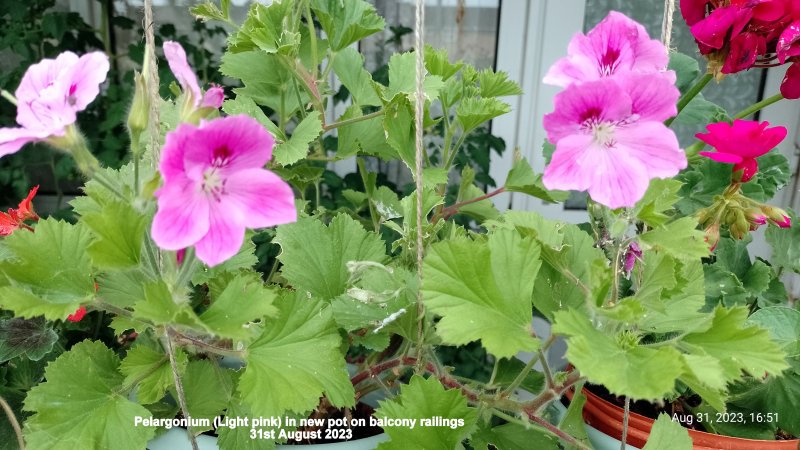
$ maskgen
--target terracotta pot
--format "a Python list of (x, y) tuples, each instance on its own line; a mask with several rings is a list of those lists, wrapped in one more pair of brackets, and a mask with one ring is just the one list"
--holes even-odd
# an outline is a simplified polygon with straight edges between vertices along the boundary
[[(800, 440), (792, 440), (774, 441), (745, 439), (714, 434), (690, 429), (689, 434), (693, 442), (694, 450), (800, 450)], [(583, 416), (586, 423), (600, 431), (618, 440), (622, 437), (624, 409), (603, 399), (584, 388), (583, 392), (587, 399), (583, 409)], [(630, 413), (627, 443), (639, 448), (644, 446), (649, 436), (654, 420), (635, 413)], [(567, 392), (567, 398), (572, 399), (572, 392)]]

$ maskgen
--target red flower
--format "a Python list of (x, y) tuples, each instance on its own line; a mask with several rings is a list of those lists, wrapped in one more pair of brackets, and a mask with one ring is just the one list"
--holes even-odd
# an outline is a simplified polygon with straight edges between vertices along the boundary
[(67, 320), (73, 322), (78, 322), (82, 320), (86, 314), (87, 312), (86, 308), (84, 306), (80, 306), (75, 312), (67, 317)]
[(749, 181), (758, 171), (758, 166), (756, 158), (765, 154), (777, 146), (787, 135), (787, 129), (780, 126), (767, 129), (769, 122), (746, 121), (736, 119), (732, 125), (725, 122), (714, 123), (707, 126), (708, 133), (698, 133), (696, 137), (715, 148), (717, 152), (700, 152), (700, 154), (718, 162), (734, 164), (734, 172), (742, 171), (741, 182)]
[(0, 212), (0, 236), (8, 236), (21, 227), (31, 229), (23, 222), (27, 220), (38, 220), (39, 216), (33, 211), (32, 200), (38, 190), (38, 185), (31, 189), (31, 190), (26, 198), (20, 202), (17, 209), (9, 209), (7, 213)]

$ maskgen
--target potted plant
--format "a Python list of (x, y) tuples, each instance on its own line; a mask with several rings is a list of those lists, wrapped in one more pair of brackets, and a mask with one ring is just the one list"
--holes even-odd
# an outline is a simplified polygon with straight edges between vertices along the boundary
[[(377, 448), (479, 448), (590, 448), (583, 429), (580, 388), (560, 420), (556, 401), (585, 382), (603, 385), (613, 394), (653, 401), (692, 390), (709, 406), (724, 412), (730, 384), (777, 376), (788, 369), (784, 324), (753, 315), (740, 303), (707, 303), (705, 290), (713, 230), (741, 240), (754, 224), (790, 225), (789, 215), (764, 203), (786, 170), (736, 170), (733, 175), (680, 148), (665, 122), (694, 106), (680, 92), (696, 74), (687, 58), (676, 56), (669, 71), (666, 48), (628, 18), (614, 12), (602, 24), (624, 41), (598, 54), (573, 54), (553, 67), (546, 81), (565, 86), (546, 122), (551, 160), (542, 175), (519, 157), (501, 188), (486, 193), (476, 185), (472, 168), (452, 169), (466, 135), (510, 108), (501, 98), (521, 91), (505, 74), (449, 61), (446, 52), (419, 45), (389, 58), (387, 85), (374, 81), (351, 44), (382, 30), (385, 23), (364, 0), (283, 0), (267, 6), (254, 2), (242, 25), (230, 20), (227, 1), (199, 5), (191, 11), (200, 18), (227, 22), (232, 28), (220, 72), (242, 83), (228, 100), (216, 85), (203, 91), (179, 44), (165, 41), (162, 49), (179, 84), (174, 101), (158, 98), (151, 41), (130, 109), (131, 162), (118, 171), (100, 167), (73, 121), (97, 94), (109, 65), (103, 54), (65, 54), (31, 67), (15, 94), (2, 93), (17, 106), (18, 127), (0, 129), (0, 155), (18, 152), (26, 142), (42, 141), (70, 155), (87, 178), (84, 195), (72, 201), (78, 223), (44, 219), (34, 225), (20, 220), (0, 244), (0, 307), (25, 320), (61, 321), (80, 308), (104, 312), (116, 334), (136, 332), (134, 344), (111, 345), (87, 338), (47, 363), (43, 381), (26, 390), (18, 442), (30, 449), (91, 448), (140, 449), (167, 428), (185, 427), (185, 448), (197, 448), (212, 434), (221, 449), (272, 448), (277, 444), (351, 441), (367, 429), (383, 429)], [(323, 165), (332, 160), (368, 156), (404, 162), (414, 176), (416, 189), (404, 196), (379, 183), (359, 159), (360, 189), (343, 193), (348, 203), (324, 208)], [(546, 219), (533, 212), (497, 212), (490, 198), (506, 190), (563, 202), (569, 189), (589, 191), (591, 224), (574, 225)], [(477, 344), (491, 356), (488, 376), (468, 377), (443, 362), (441, 347)], [(647, 449), (691, 449), (688, 431), (664, 413), (655, 422)], [(567, 340), (570, 369), (550, 368), (546, 354), (555, 337), (538, 336), (530, 324), (534, 311), (553, 322), (553, 331)], [(334, 93), (326, 81), (333, 72), (349, 92), (351, 104), (342, 116), (328, 122), (325, 113)], [(716, 198), (707, 178), (694, 172), (715, 169), (727, 189)], [(445, 135), (424, 152), (424, 131), (441, 125)], [(373, 391), (387, 395), (374, 411), (357, 405)], [(738, 219), (752, 208), (764, 213), (744, 225)], [(520, 351), (538, 355), (525, 364), (513, 358)], [(754, 271), (778, 279), (764, 261)], [(358, 363), (348, 374), (347, 358)]]

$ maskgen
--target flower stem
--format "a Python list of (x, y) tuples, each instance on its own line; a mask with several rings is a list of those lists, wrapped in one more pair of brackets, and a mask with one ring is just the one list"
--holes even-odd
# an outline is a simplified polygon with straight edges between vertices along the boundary
[[(185, 395), (180, 375), (172, 339), (173, 330), (168, 327), (165, 330), (165, 343), (175, 384), (179, 405), (185, 418), (189, 421), (190, 415), (187, 407)], [(190, 440), (193, 450), (200, 450), (193, 432), (187, 426), (187, 434)]]
[(327, 131), (344, 126), (355, 123), (367, 120), (384, 115), (384, 110), (380, 110), (368, 114), (344, 120), (337, 122), (331, 124), (325, 125), (324, 130)]
[(751, 115), (763, 109), (764, 108), (781, 100), (785, 98), (779, 93), (777, 94), (762, 100), (756, 103), (736, 114), (733, 118), (736, 119), (742, 119)]
[(182, 264), (176, 284), (177, 287), (182, 288), (188, 283), (189, 283), (196, 269), (198, 260), (195, 255), (194, 247), (190, 247), (186, 249), (185, 259)]
[(9, 92), (3, 89), (0, 89), (0, 96), (4, 98), (14, 105), (15, 106), (19, 105), (18, 104), (17, 99)]
[(624, 408), (623, 425), (622, 432), (620, 450), (626, 450), (627, 444), (626, 444), (629, 425), (630, 407), (630, 397), (625, 398)]
[[(506, 396), (512, 393), (525, 379), (529, 373), (532, 369), (537, 360), (539, 360), (539, 357), (531, 357), (531, 358), (519, 374), (515, 378), (509, 386), (501, 392), (500, 391), (500, 396)], [(548, 386), (549, 389), (552, 386)]]
[(713, 74), (709, 73), (706, 73), (682, 96), (680, 98), (677, 105), (677, 112), (676, 116), (669, 119), (665, 122), (665, 125), (669, 126), (686, 106), (688, 105), (690, 101), (700, 93), (713, 78)]
[(432, 218), (431, 222), (434, 223), (440, 218), (446, 219), (457, 213), (458, 213), (459, 208), (474, 203), (490, 198), (505, 192), (505, 187), (503, 186), (491, 192), (475, 198), (457, 203), (443, 209), (437, 214)]
[(25, 443), (23, 438), (23, 434), (19, 423), (11, 407), (1, 395), (0, 397), (0, 406), (4, 411), (7, 416), (16, 436), (19, 449), (21, 450), (25, 450)]

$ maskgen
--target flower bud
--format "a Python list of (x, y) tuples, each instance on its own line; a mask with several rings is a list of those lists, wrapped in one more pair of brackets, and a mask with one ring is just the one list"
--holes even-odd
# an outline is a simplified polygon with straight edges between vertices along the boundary
[(131, 135), (139, 135), (147, 128), (149, 119), (149, 98), (147, 94), (147, 88), (144, 74), (136, 72), (134, 76), (135, 84), (135, 90), (127, 122)]
[(719, 224), (715, 223), (705, 229), (705, 241), (709, 245), (709, 249), (712, 253), (714, 251), (719, 241), (720, 237)]
[(751, 207), (745, 210), (745, 216), (747, 220), (750, 224), (755, 226), (756, 228), (761, 225), (765, 225), (767, 222), (767, 217), (760, 208)]
[(767, 217), (770, 222), (779, 227), (784, 228), (791, 228), (791, 219), (789, 215), (782, 209), (769, 206), (765, 206), (762, 210)]

